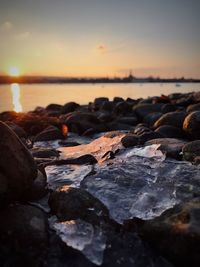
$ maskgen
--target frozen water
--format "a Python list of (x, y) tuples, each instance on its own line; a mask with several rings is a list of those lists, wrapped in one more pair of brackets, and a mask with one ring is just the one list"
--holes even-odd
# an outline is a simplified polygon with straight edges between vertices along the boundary
[(81, 186), (87, 190), (102, 202), (108, 209), (112, 218), (122, 224), (126, 220), (135, 217), (147, 220), (158, 216), (167, 209), (172, 207), (182, 201), (192, 199), (200, 190), (200, 170), (189, 163), (169, 160), (161, 161), (159, 160), (163, 157), (146, 158), (135, 156), (130, 152), (129, 157), (127, 153), (123, 154), (114, 160), (110, 160), (108, 163), (96, 168), (96, 174), (87, 177), (82, 181)]
[(45, 169), (47, 176), (48, 189), (49, 188), (54, 190), (57, 188), (63, 185), (70, 185), (74, 187), (78, 187), (80, 186), (80, 182), (82, 181), (84, 177), (90, 173), (92, 169), (91, 165), (65, 165), (59, 166), (53, 165), (51, 166), (47, 166)]
[(106, 238), (102, 231), (97, 227), (91, 224), (79, 219), (70, 221), (58, 222), (56, 217), (54, 216), (49, 219), (50, 227), (55, 230), (62, 240), (65, 243), (69, 246), (80, 251), (92, 262), (97, 265), (101, 265), (103, 261), (103, 253), (106, 247)]

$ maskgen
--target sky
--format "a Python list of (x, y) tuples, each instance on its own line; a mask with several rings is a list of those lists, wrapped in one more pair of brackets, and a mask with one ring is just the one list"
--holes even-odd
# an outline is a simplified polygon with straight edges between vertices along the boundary
[(137, 77), (151, 76), (170, 77), (187, 77), (200, 78), (200, 0), (195, 0), (66, 0), (0, 0), (0, 74), (6, 74), (12, 66), (19, 69), (20, 74), (27, 75), (70, 76), (82, 76), (86, 77), (107, 76), (111, 77), (128, 75), (130, 71)]

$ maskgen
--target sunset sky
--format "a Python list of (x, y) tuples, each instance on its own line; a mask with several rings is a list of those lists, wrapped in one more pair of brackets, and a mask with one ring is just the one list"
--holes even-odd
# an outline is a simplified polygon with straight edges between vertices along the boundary
[(6, 74), (12, 66), (18, 68), (20, 74), (31, 75), (76, 76), (122, 76), (128, 74), (131, 69), (135, 76), (147, 76), (151, 75), (165, 77), (183, 76), (188, 77), (200, 78), (200, 0), (33, 0), (0, 0), (0, 74)]

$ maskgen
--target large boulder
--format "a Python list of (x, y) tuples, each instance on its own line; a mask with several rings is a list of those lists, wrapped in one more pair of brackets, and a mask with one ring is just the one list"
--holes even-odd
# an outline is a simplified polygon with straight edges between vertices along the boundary
[(29, 267), (43, 266), (44, 261), (46, 257), (48, 241), (47, 226), (47, 219), (45, 214), (39, 209), (34, 207), (22, 205), (13, 205), (0, 212), (1, 219), (0, 222), (0, 258), (2, 266), (31, 266)]
[(26, 191), (30, 189), (33, 183), (33, 182), (37, 175), (37, 169), (33, 158), (31, 154), (12, 130), (4, 123), (0, 121), (0, 134), (1, 132), (0, 139), (0, 184), (3, 186), (0, 191), (0, 205), (2, 206), (11, 201), (20, 199)]
[(185, 118), (183, 125), (183, 128), (186, 133), (190, 135), (193, 139), (200, 139), (200, 111), (195, 111), (191, 113)]
[(155, 122), (154, 127), (157, 128), (163, 125), (169, 125), (174, 126), (180, 128), (182, 128), (183, 123), (186, 116), (186, 113), (184, 112), (170, 112), (168, 113), (167, 113), (162, 116)]
[(146, 240), (150, 242), (151, 246), (155, 247), (165, 256), (171, 261), (175, 263), (175, 266), (188, 266), (195, 267), (199, 266), (200, 260), (200, 199), (198, 198), (184, 204), (178, 205), (166, 211), (160, 216), (154, 219), (147, 221), (142, 222), (138, 222), (140, 235)]
[(157, 132), (163, 135), (164, 137), (169, 138), (184, 138), (185, 136), (185, 132), (181, 129), (177, 127), (169, 125), (164, 125), (160, 126), (154, 131)]

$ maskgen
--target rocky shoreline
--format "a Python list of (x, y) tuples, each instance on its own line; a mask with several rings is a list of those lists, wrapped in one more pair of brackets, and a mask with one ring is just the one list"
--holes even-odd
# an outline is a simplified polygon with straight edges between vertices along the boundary
[(0, 258), (1, 266), (47, 266), (52, 267), (77, 266), (88, 266), (159, 267), (188, 266), (195, 267), (200, 266), (200, 92), (193, 93), (164, 95), (145, 99), (123, 99), (117, 96), (111, 101), (105, 97), (97, 98), (86, 106), (71, 102), (64, 105), (50, 104), (46, 107), (38, 107), (28, 113), (17, 113), (10, 111), (0, 113)]

